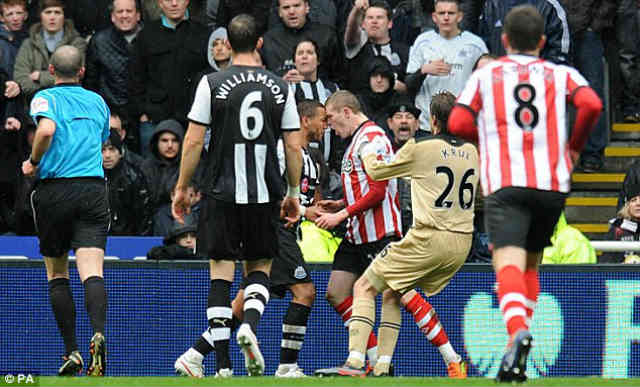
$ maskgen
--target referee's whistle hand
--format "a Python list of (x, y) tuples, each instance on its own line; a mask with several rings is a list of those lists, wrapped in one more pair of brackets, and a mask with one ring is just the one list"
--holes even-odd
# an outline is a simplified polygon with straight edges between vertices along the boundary
[(38, 167), (33, 166), (31, 163), (29, 159), (28, 159), (23, 162), (22, 167), (22, 171), (24, 175), (30, 177), (35, 175), (36, 169)]

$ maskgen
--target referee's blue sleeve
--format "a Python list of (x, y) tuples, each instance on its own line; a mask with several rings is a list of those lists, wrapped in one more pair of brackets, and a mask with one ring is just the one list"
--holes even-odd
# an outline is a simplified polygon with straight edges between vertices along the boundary
[(104, 106), (106, 110), (106, 118), (104, 128), (103, 126), (102, 141), (103, 143), (106, 142), (109, 137), (110, 133), (110, 116), (111, 114), (109, 109), (107, 105), (105, 103)]

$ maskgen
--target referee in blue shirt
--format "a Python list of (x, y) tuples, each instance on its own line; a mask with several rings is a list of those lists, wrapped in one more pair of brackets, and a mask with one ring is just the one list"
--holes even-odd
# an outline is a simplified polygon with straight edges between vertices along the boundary
[(107, 305), (107, 298), (103, 277), (104, 252), (109, 224), (109, 209), (102, 163), (102, 143), (109, 138), (109, 110), (103, 99), (97, 94), (82, 88), (79, 83), (84, 73), (83, 56), (74, 46), (61, 46), (53, 53), (48, 70), (55, 78), (55, 86), (36, 92), (30, 106), (30, 114), (37, 125), (30, 158), (23, 163), (22, 170), (25, 176), (38, 175), (39, 181), (30, 198), (40, 243), (40, 250), (46, 266), (50, 300), (55, 317), (65, 345), (64, 363), (59, 370), (59, 375), (75, 375), (83, 369), (84, 364), (77, 345), (75, 330), (75, 306), (69, 284), (68, 253), (71, 248), (75, 250), (77, 270), (85, 288), (85, 303), (94, 333), (89, 348), (91, 360), (87, 367), (87, 375), (104, 376), (106, 353), (104, 333)]

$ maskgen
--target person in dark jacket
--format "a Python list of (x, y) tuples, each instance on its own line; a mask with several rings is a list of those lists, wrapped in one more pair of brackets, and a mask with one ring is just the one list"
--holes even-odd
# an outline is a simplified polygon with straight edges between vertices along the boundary
[(618, 199), (616, 209), (616, 211), (620, 211), (626, 202), (629, 196), (632, 185), (640, 184), (640, 160), (636, 160), (629, 168), (626, 173), (621, 189), (618, 195)]
[(108, 187), (111, 220), (110, 235), (132, 235), (136, 236), (151, 235), (151, 220), (150, 193), (141, 170), (125, 161), (122, 154), (122, 143), (119, 135), (115, 130), (111, 129), (110, 137), (102, 146), (103, 167)]
[[(391, 140), (394, 152), (397, 152), (407, 141), (415, 136), (419, 127), (419, 121), (420, 111), (410, 100), (406, 95), (398, 95), (392, 102), (390, 106), (387, 110), (387, 118), (386, 123), (389, 130), (387, 133)], [(411, 179), (405, 177), (397, 179), (398, 185), (398, 191), (402, 222), (403, 235), (406, 234), (413, 224), (413, 216), (411, 200)]]
[(18, 112), (22, 113), (24, 106), (24, 95), (19, 85), (14, 79), (14, 70), (15, 60), (19, 49), (24, 40), (28, 37), (28, 28), (25, 22), (28, 16), (27, 8), (25, 0), (2, 0), (0, 3), (0, 32), (0, 70), (3, 74), (0, 83), (0, 123), (0, 131), (3, 126), (8, 129), (16, 127), (16, 120), (7, 126), (7, 119), (12, 116), (15, 120)]
[(2, 23), (0, 26), (0, 67), (4, 69), (12, 78), (13, 70), (16, 56), (21, 44), (28, 36), (28, 29), (26, 22), (28, 16), (25, 0), (3, 0), (0, 4), (0, 20)]
[(389, 129), (388, 135), (392, 143), (394, 152), (397, 152), (407, 141), (415, 136), (419, 128), (419, 119), (420, 111), (413, 103), (408, 96), (399, 94), (392, 99), (388, 108), (385, 113), (387, 114), (386, 124)]
[(312, 22), (307, 18), (309, 11), (309, 0), (279, 0), (279, 15), (283, 23), (270, 28), (263, 37), (264, 41), (261, 52), (262, 60), (267, 69), (282, 77), (288, 81), (292, 71), (296, 71), (292, 58), (292, 53), (299, 42), (304, 39), (312, 39), (317, 43), (319, 51), (319, 77), (328, 79), (339, 84), (343, 77), (343, 64), (342, 45), (339, 40), (334, 27)]
[(387, 118), (388, 110), (391, 103), (397, 93), (393, 88), (393, 84), (395, 80), (394, 73), (391, 64), (387, 58), (383, 56), (376, 56), (370, 61), (368, 70), (369, 78), (368, 86), (358, 97), (362, 104), (366, 115), (388, 133)]
[(110, 22), (109, 17), (110, 15), (109, 10), (113, 0), (67, 0), (67, 17), (72, 20), (76, 29), (83, 38), (90, 36), (96, 32), (109, 26)]
[(25, 154), (29, 152), (24, 122), (22, 97), (18, 95), (7, 99), (5, 90), (8, 84), (14, 82), (8, 81), (10, 77), (4, 69), (0, 68), (0, 234), (16, 231), (15, 227), (14, 206), (20, 179), (20, 166)]
[[(337, 13), (335, 0), (311, 0), (309, 3), (309, 10), (308, 19), (313, 22), (329, 26), (336, 28), (337, 24)], [(270, 27), (284, 23), (283, 22), (279, 15), (279, 0), (272, 0), (272, 4), (269, 19), (269, 25)]]
[(347, 88), (357, 94), (362, 92), (368, 88), (368, 75), (361, 70), (376, 56), (384, 56), (389, 60), (393, 68), (394, 78), (392, 86), (398, 92), (406, 93), (407, 88), (404, 82), (409, 54), (409, 46), (401, 41), (394, 41), (391, 37), (390, 32), (392, 25), (392, 12), (388, 3), (383, 0), (357, 0), (348, 17), (346, 30), (344, 35), (345, 51), (349, 73), (349, 82)]
[[(161, 205), (156, 211), (153, 216), (153, 224), (152, 235), (165, 237), (170, 234), (172, 228), (175, 221), (171, 208), (175, 195), (175, 186), (171, 193), (171, 203)], [(190, 216), (193, 222), (197, 224), (199, 219), (200, 209), (201, 192), (193, 180), (191, 181), (187, 187), (186, 192), (187, 192), (187, 196), (191, 204), (191, 211)]]
[(544, 59), (559, 64), (566, 64), (569, 58), (570, 46), (570, 31), (566, 12), (558, 1), (547, 0), (486, 0), (478, 25), (478, 34), (485, 42), (491, 54), (504, 57), (505, 51), (501, 39), (505, 17), (510, 10), (518, 5), (529, 4), (535, 7), (542, 16), (545, 22), (544, 34), (546, 38), (546, 42), (540, 56)]
[(621, 80), (621, 91), (619, 101), (623, 121), (629, 123), (640, 123), (640, 45), (639, 41), (640, 31), (640, 4), (635, 0), (619, 0), (615, 22), (616, 39), (618, 44), (618, 68), (620, 72)]
[(127, 142), (135, 142), (129, 137), (127, 137), (128, 133), (127, 126), (128, 126), (128, 122), (124, 114), (117, 108), (110, 108), (111, 115), (110, 116), (110, 129), (117, 132), (122, 142), (122, 149), (121, 151), (123, 159), (130, 164), (138, 168), (142, 166), (143, 159), (139, 154), (135, 152), (128, 146)]
[(151, 155), (143, 160), (141, 168), (147, 182), (151, 195), (150, 205), (154, 215), (162, 205), (171, 203), (171, 193), (177, 181), (179, 171), (181, 148), (184, 132), (183, 126), (176, 119), (169, 119), (160, 122), (156, 127), (154, 132), (149, 142), (149, 151)]
[(170, 118), (178, 120), (183, 127), (186, 123), (186, 116), (192, 100), (191, 92), (199, 80), (196, 75), (209, 67), (207, 59), (207, 46), (209, 31), (205, 26), (189, 18), (187, 11), (188, 1), (157, 1), (163, 12), (162, 17), (158, 20), (146, 22), (144, 28), (137, 36), (129, 74), (129, 98), (132, 114), (140, 124), (139, 131), (142, 156), (148, 156), (147, 145), (157, 123)]
[[(612, 26), (615, 17), (616, 5), (616, 0), (560, 0), (567, 13), (571, 36), (570, 64), (578, 70), (587, 80), (602, 101), (606, 104), (607, 100), (604, 96), (604, 48), (602, 32), (606, 28)], [(586, 172), (598, 172), (604, 164), (604, 150), (608, 143), (608, 131), (606, 114), (602, 114), (595, 127), (592, 131), (580, 157), (580, 168)]]
[(17, 105), (10, 101), (17, 98), (9, 99), (4, 97), (4, 86), (8, 76), (4, 70), (0, 69), (0, 117), (0, 227), (0, 234), (11, 232), (15, 232), (14, 204), (16, 199), (16, 188), (18, 184), (20, 166), (23, 159), (24, 137), (24, 131), (20, 130), (22, 126), (21, 121), (15, 117), (16, 110), (13, 108)]
[(112, 5), (111, 16), (112, 25), (96, 33), (89, 42), (86, 58), (86, 68), (84, 82), (85, 87), (101, 95), (110, 107), (119, 109), (123, 111), (128, 102), (128, 70), (130, 59), (133, 54), (134, 42), (138, 33), (142, 27), (140, 23), (140, 12), (136, 0), (114, 0)]
[(273, 0), (219, 0), (215, 23), (215, 27), (224, 27), (226, 28), (230, 21), (236, 16), (243, 13), (253, 16), (257, 24), (257, 31), (260, 36), (265, 34), (269, 27), (269, 17), (268, 17)]
[(164, 238), (162, 246), (153, 247), (147, 254), (147, 259), (164, 260), (193, 259), (204, 259), (206, 258), (196, 255), (197, 231), (197, 227), (195, 222), (187, 218), (184, 224), (177, 222), (174, 223), (171, 232)]
[[(616, 217), (610, 221), (610, 228), (606, 240), (613, 241), (636, 241), (640, 240), (640, 184), (635, 183), (628, 186), (623, 207), (618, 212)], [(640, 252), (626, 251), (620, 252), (610, 252), (602, 254), (598, 259), (598, 263), (640, 263)]]

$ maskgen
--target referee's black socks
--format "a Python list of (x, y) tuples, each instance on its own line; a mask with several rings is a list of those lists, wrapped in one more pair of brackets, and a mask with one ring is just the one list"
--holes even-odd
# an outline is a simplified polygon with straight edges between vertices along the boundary
[(62, 335), (65, 347), (66, 355), (78, 349), (75, 332), (76, 316), (75, 306), (71, 290), (69, 284), (69, 279), (63, 278), (57, 278), (48, 282), (50, 300), (56, 321), (59, 329)]
[(244, 323), (248, 323), (255, 334), (257, 331), (257, 326), (265, 307), (269, 300), (269, 279), (266, 273), (259, 271), (253, 271), (247, 275), (247, 285), (244, 292)]
[(94, 333), (105, 333), (105, 329), (107, 306), (107, 296), (104, 284), (104, 278), (97, 276), (88, 277), (84, 282), (85, 294), (85, 305)]

